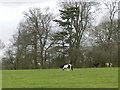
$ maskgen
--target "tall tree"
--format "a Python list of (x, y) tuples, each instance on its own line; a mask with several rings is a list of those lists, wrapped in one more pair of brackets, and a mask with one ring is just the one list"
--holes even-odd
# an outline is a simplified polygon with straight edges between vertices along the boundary
[(59, 51), (62, 57), (63, 61), (65, 61), (65, 54), (67, 54), (67, 51), (68, 47), (66, 43), (67, 37), (67, 32), (65, 31), (59, 31), (61, 32), (56, 32), (51, 39), (52, 40), (56, 41), (55, 42), (54, 45), (54, 49), (55, 47), (58, 53)]
[[(39, 62), (41, 66), (43, 69), (46, 62), (46, 60), (47, 50), (49, 49), (53, 42), (51, 44), (49, 41), (50, 34), (51, 28), (51, 24), (52, 26), (51, 22), (53, 18), (52, 12), (51, 14), (48, 9), (47, 11), (44, 12), (46, 13), (42, 13), (39, 8), (32, 8), (34, 9), (30, 9), (28, 13), (27, 11), (25, 14), (25, 17), (29, 26), (26, 26), (27, 29), (28, 27), (32, 34), (32, 36), (31, 34), (33, 40), (32, 41), (33, 45), (34, 59), (35, 68), (38, 68), (38, 64)], [(40, 56), (40, 59), (37, 57)]]
[[(111, 41), (112, 35), (113, 34), (115, 30), (114, 27), (115, 27), (114, 24), (114, 20), (117, 19), (118, 15), (117, 17), (118, 11), (118, 3), (117, 2), (109, 1), (107, 2), (103, 2), (106, 7), (108, 19), (109, 24), (108, 25), (108, 33), (109, 31), (108, 38), (108, 43), (112, 42)], [(116, 25), (117, 25), (117, 24), (116, 23)]]
[[(90, 24), (91, 18), (91, 16), (93, 12), (92, 10), (92, 6), (93, 7), (98, 3), (88, 2), (74, 2), (68, 1), (70, 2), (66, 2), (62, 3), (63, 8), (61, 8), (63, 9), (58, 11), (60, 11), (60, 15), (61, 19), (59, 20), (55, 20), (53, 21), (58, 22), (59, 25), (65, 29), (68, 34), (68, 40), (69, 48), (69, 52), (70, 62), (73, 62), (71, 63), (76, 64), (76, 60), (79, 60), (79, 54), (81, 42), (83, 36), (85, 31), (91, 23)], [(71, 57), (74, 56), (75, 56), (75, 58)]]

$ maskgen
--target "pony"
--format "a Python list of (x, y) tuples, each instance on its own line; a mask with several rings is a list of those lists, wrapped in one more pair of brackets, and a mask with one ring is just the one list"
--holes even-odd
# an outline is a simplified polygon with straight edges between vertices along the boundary
[(64, 72), (65, 69), (69, 71), (69, 70), (73, 71), (73, 65), (71, 64), (65, 64), (59, 67), (60, 70), (61, 68)]
[(105, 63), (107, 67), (112, 67), (112, 63)]
[(100, 63), (96, 63), (95, 65), (94, 63), (94, 67), (99, 67), (100, 65)]

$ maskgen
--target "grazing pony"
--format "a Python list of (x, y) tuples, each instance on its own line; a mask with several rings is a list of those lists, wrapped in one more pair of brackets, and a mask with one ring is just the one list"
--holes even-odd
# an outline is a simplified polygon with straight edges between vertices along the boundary
[(112, 67), (112, 63), (105, 63), (107, 67)]
[(65, 64), (61, 66), (58, 68), (63, 69), (64, 72), (65, 68), (67, 70), (72, 70), (73, 72), (73, 65), (69, 64)]
[(96, 63), (95, 65), (94, 63), (94, 67), (99, 67), (100, 65), (100, 63)]

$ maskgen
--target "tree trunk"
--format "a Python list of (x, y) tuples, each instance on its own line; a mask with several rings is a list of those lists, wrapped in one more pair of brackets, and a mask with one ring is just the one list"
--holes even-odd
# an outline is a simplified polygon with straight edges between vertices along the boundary
[(34, 40), (34, 68), (37, 69), (38, 69), (38, 65), (37, 58), (37, 35), (35, 33)]

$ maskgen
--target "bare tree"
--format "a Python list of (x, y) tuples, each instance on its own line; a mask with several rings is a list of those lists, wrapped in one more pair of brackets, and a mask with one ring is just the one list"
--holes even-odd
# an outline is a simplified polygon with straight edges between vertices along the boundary
[[(51, 22), (53, 18), (52, 12), (51, 14), (48, 9), (44, 12), (46, 13), (42, 13), (39, 8), (32, 8), (34, 9), (30, 9), (28, 10), (30, 11), (25, 13), (25, 18), (26, 18), (28, 22), (26, 23), (29, 23), (29, 26), (26, 27), (30, 29), (28, 30), (31, 30), (33, 39), (32, 42), (33, 43), (34, 59), (35, 68), (38, 68), (38, 63), (40, 63), (40, 64), (43, 69), (46, 62), (46, 57), (47, 51), (51, 46), (53, 42), (51, 44), (49, 41), (50, 34), (51, 28), (51, 24), (52, 26)], [(40, 58), (37, 57), (40, 56)]]
[(117, 56), (116, 58), (117, 52), (117, 46), (116, 48), (117, 44), (118, 40), (117, 41), (118, 37), (118, 20), (117, 16), (118, 10), (118, 6), (117, 2), (107, 1), (109, 2), (105, 2), (103, 3), (105, 6), (105, 8), (104, 8), (106, 12), (107, 12), (105, 16), (107, 16), (107, 19), (103, 21), (97, 26), (95, 28), (92, 33), (93, 36), (96, 36), (93, 38), (95, 42), (99, 49), (96, 51), (100, 52), (97, 54), (102, 53), (100, 54), (101, 56), (101, 60), (104, 60), (101, 62), (110, 62), (117, 63)]
[[(115, 19), (118, 19), (118, 3), (114, 1), (114, 2), (112, 1), (103, 2), (106, 7), (107, 15), (108, 16), (108, 22), (110, 23), (108, 25), (109, 25), (108, 32), (110, 33), (108, 34), (108, 40), (110, 44), (111, 38), (112, 37), (112, 34), (114, 32), (114, 21)], [(118, 25), (116, 24), (116, 25)], [(117, 27), (118, 27), (118, 26)]]

